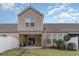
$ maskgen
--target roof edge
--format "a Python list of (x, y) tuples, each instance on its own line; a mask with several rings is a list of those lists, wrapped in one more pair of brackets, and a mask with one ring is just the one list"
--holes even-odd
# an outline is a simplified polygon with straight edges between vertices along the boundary
[(79, 24), (79, 23), (43, 23), (43, 25), (54, 25), (59, 24), (61, 25), (66, 24), (64, 25), (68, 24), (66, 25), (72, 25)]
[(26, 8), (16, 15), (18, 15), (19, 16), (25, 12), (26, 11), (30, 9), (31, 9), (38, 13), (42, 16), (44, 16), (41, 12), (31, 6), (30, 6)]

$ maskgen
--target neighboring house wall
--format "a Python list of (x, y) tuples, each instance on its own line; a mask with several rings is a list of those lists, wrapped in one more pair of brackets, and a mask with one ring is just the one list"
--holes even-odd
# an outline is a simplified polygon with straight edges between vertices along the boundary
[(18, 34), (19, 35), (18, 33), (0, 33), (0, 37), (3, 37), (3, 35), (6, 35), (6, 37), (16, 37), (18, 40), (19, 38)]
[[(31, 9), (28, 10), (19, 16), (18, 17), (18, 30), (21, 31), (43, 31), (43, 16), (42, 16), (33, 10)], [(26, 27), (25, 24), (25, 19), (28, 20), (28, 18), (34, 19), (35, 23), (35, 26), (33, 27)]]
[[(67, 35), (69, 33), (44, 33), (43, 36), (42, 40), (46, 42), (46, 44), (45, 42), (46, 46), (49, 46), (53, 44), (53, 40), (56, 39), (56, 40), (60, 39), (64, 40), (64, 35)], [(44, 45), (44, 42), (43, 43)]]

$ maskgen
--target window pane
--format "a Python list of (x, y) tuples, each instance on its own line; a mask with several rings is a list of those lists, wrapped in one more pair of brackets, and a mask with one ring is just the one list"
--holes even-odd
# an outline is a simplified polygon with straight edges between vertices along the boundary
[(53, 39), (52, 43), (56, 43), (57, 38), (57, 34), (53, 34)]
[(53, 40), (57, 39), (57, 35), (55, 34), (53, 34)]
[(55, 39), (53, 39), (52, 43), (56, 43), (58, 41)]
[(51, 39), (51, 34), (48, 34), (47, 37), (47, 39)]
[(2, 37), (6, 37), (6, 34), (2, 34)]
[(51, 39), (47, 39), (47, 43), (50, 44), (51, 43)]
[(30, 18), (26, 18), (25, 21), (26, 22), (30, 22)]
[(34, 22), (33, 23), (32, 21), (31, 26), (34, 27)]
[(58, 34), (58, 39), (62, 39), (62, 34)]
[(25, 26), (28, 27), (29, 27), (29, 23), (26, 23)]
[(25, 26), (28, 27), (30, 26), (30, 18), (26, 18), (25, 21)]
[(50, 44), (51, 44), (51, 34), (48, 34), (47, 37), (47, 43)]

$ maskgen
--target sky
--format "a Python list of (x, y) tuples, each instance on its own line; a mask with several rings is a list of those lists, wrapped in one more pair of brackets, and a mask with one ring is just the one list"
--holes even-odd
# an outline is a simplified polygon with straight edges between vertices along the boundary
[(43, 22), (46, 23), (79, 23), (79, 3), (30, 3), (32, 4), (24, 3), (0, 3), (0, 23), (17, 23), (18, 19), (17, 14), (23, 10), (24, 9), (30, 6), (31, 4), (31, 6), (39, 11), (44, 14), (44, 17)]

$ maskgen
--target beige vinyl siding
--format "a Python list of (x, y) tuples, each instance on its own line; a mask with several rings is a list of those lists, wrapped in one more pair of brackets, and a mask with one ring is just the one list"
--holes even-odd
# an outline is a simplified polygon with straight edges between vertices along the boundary
[(18, 35), (20, 34), (16, 33), (0, 33), (0, 37), (15, 37), (19, 39), (19, 36)]
[[(40, 15), (31, 9), (28, 10), (24, 13), (18, 17), (18, 29), (19, 31), (27, 31), (27, 29), (28, 29), (28, 31), (43, 31), (43, 16)], [(32, 19), (33, 18), (35, 22), (35, 24), (34, 27), (29, 27), (29, 28), (25, 27), (25, 19), (27, 19), (28, 17)], [(33, 17), (34, 17), (34, 18)]]

